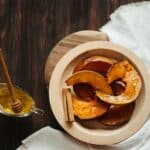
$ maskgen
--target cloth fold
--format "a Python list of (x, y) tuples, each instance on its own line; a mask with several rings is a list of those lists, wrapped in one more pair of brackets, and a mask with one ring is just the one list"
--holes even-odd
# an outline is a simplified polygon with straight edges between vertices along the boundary
[[(150, 9), (150, 2), (142, 2), (138, 3), (133, 3), (128, 5), (122, 6), (115, 11), (111, 16), (111, 20), (107, 24), (103, 26), (100, 30), (108, 34), (110, 41), (117, 43), (126, 47), (130, 49), (144, 61), (148, 68), (150, 68), (150, 13), (149, 15)], [(38, 131), (24, 140), (22, 141), (22, 145), (16, 150), (62, 150), (60, 149), (67, 150), (140, 150), (148, 150), (150, 147), (150, 118), (138, 132), (128, 139), (118, 144), (110, 146), (98, 146), (86, 144), (79, 141), (66, 134), (56, 130), (49, 127), (46, 127)]]
[(100, 29), (102, 31), (107, 33), (110, 40), (111, 41), (122, 45), (132, 50), (136, 54), (149, 66), (150, 64), (150, 57), (147, 56), (150, 55), (150, 41), (149, 43), (150, 38), (150, 34), (148, 34), (150, 30), (149, 25), (150, 27), (150, 16), (148, 12), (150, 12), (150, 2), (141, 2), (139, 3), (135, 3), (119, 7), (110, 17), (111, 21), (110, 21)]
[(67, 134), (52, 128), (47, 126), (41, 129), (28, 137), (22, 141), (22, 145), (16, 150), (62, 150), (81, 150), (86, 150), (88, 149), (88, 145), (84, 143), (79, 141), (68, 135)]

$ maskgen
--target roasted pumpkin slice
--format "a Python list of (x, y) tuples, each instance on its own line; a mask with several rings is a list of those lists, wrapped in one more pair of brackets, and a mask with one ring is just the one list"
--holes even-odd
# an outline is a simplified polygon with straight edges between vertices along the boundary
[(81, 98), (86, 99), (93, 98), (95, 95), (94, 89), (92, 88), (93, 87), (86, 83), (78, 83), (80, 84), (75, 84), (73, 87), (73, 89), (76, 95)]
[(126, 69), (125, 65), (128, 64), (128, 61), (122, 61), (114, 65), (108, 70), (107, 77), (108, 83), (111, 83), (115, 80), (122, 78), (124, 78), (126, 73)]
[(118, 106), (120, 105), (111, 105), (106, 114), (103, 114), (105, 115), (101, 117), (101, 121), (103, 124), (113, 126), (120, 125), (128, 121), (129, 121), (130, 117), (131, 118), (134, 108), (135, 104), (134, 102), (126, 105)]
[(73, 109), (75, 116), (76, 116), (80, 119), (93, 119), (102, 115), (107, 111), (108, 107), (108, 105), (104, 104), (103, 103), (96, 99), (92, 99), (88, 101), (83, 100), (78, 98), (73, 95), (72, 94), (72, 99)]
[(84, 71), (80, 71), (75, 73), (66, 80), (66, 82), (68, 86), (72, 86), (79, 83), (87, 83), (93, 87), (94, 89), (102, 91), (103, 93), (112, 94), (112, 90), (110, 86), (107, 82), (106, 78), (100, 74), (93, 71), (89, 71), (85, 70)]
[[(133, 102), (138, 96), (140, 92), (142, 84), (142, 80), (141, 80), (140, 76), (131, 64), (130, 65), (128, 61), (124, 61), (122, 62), (118, 62), (122, 64), (123, 65), (119, 65), (117, 64), (113, 66), (115, 67), (111, 69), (109, 73), (110, 73), (110, 76), (112, 76), (111, 80), (110, 80), (111, 82), (117, 79), (122, 78), (123, 82), (127, 83), (126, 84), (126, 87), (124, 92), (121, 95), (115, 96), (107, 94), (99, 90), (96, 91), (96, 95), (102, 100), (108, 103), (113, 104), (127, 104)], [(117, 70), (123, 70), (122, 68), (126, 69), (125, 70), (125, 74), (123, 76), (122, 72), (119, 77), (116, 71)], [(114, 78), (113, 76), (113, 70), (114, 72), (115, 76)]]
[(73, 72), (75, 73), (76, 72), (83, 70), (89, 70), (101, 73), (106, 73), (111, 66), (112, 65), (116, 63), (117, 61), (114, 59), (101, 56), (92, 56), (90, 57), (79, 62), (79, 63), (75, 68)]

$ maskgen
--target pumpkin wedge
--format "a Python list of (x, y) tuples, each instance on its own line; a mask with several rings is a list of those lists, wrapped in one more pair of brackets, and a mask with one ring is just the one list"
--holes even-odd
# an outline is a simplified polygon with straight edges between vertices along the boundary
[[(122, 78), (123, 82), (127, 83), (126, 84), (126, 88), (124, 92), (120, 95), (116, 96), (111, 96), (113, 95), (106, 94), (103, 92), (99, 90), (96, 91), (96, 95), (103, 101), (112, 104), (127, 104), (133, 102), (138, 96), (140, 92), (142, 84), (142, 81), (139, 75), (132, 65), (127, 61), (123, 61), (118, 63), (122, 65), (120, 65), (116, 64), (110, 71), (108, 77), (110, 79), (109, 76), (110, 75), (112, 80), (107, 80), (111, 82), (117, 79)], [(126, 69), (125, 70), (125, 74), (120, 73), (117, 74), (117, 71), (115, 70), (123, 70), (122, 68)], [(113, 74), (113, 70), (114, 72), (114, 77)], [(120, 77), (119, 75), (120, 74)]]
[(76, 72), (83, 70), (89, 70), (94, 71), (100, 73), (106, 73), (111, 66), (112, 65), (116, 63), (117, 61), (114, 59), (101, 56), (92, 56), (90, 57), (85, 59), (79, 62), (79, 63), (75, 68), (73, 72), (75, 73)]
[(107, 111), (108, 107), (108, 105), (103, 104), (103, 103), (96, 99), (92, 99), (88, 101), (83, 100), (78, 98), (73, 95), (72, 94), (72, 99), (73, 109), (75, 116), (76, 116), (80, 119), (93, 119), (102, 115)]
[[(106, 75), (107, 72), (110, 67), (117, 62), (117, 61), (111, 58), (109, 58), (101, 56), (92, 56), (90, 57), (89, 57), (85, 59), (80, 61), (77, 65), (73, 72), (75, 73), (76, 72), (83, 70), (89, 70), (94, 71), (100, 73), (104, 75)], [(91, 99), (93, 96), (93, 89), (87, 84), (81, 83), (83, 84), (78, 84), (73, 86), (74, 91), (78, 97), (82, 98), (86, 99), (90, 97)]]
[(106, 78), (100, 74), (93, 71), (89, 71), (85, 70), (84, 71), (80, 71), (75, 73), (69, 77), (66, 81), (66, 83), (68, 86), (72, 86), (79, 83), (87, 83), (93, 87), (94, 89), (102, 91), (103, 93), (112, 94), (112, 90), (110, 86), (107, 82)]
[(124, 78), (126, 73), (126, 70), (125, 65), (129, 63), (126, 61), (122, 61), (118, 63), (111, 67), (108, 71), (107, 75), (107, 79), (109, 84), (113, 82), (115, 80), (119, 79), (120, 78)]
[(131, 118), (134, 108), (135, 104), (134, 102), (126, 105), (118, 106), (120, 105), (111, 105), (106, 114), (103, 115), (105, 116), (102, 116), (101, 121), (103, 124), (113, 126), (120, 125), (128, 121), (129, 121), (130, 117)]

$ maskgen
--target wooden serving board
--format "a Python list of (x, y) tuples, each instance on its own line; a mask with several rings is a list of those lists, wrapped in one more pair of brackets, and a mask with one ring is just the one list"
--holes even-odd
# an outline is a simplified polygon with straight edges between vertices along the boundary
[(55, 66), (62, 56), (66, 53), (71, 49), (83, 43), (91, 41), (106, 41), (108, 40), (108, 36), (105, 33), (97, 31), (89, 30), (83, 30), (85, 31), (81, 31), (73, 33), (65, 37), (60, 41), (56, 44), (56, 45), (51, 51), (48, 57), (46, 62), (44, 75), (46, 86), (50, 85), (49, 84), (51, 74)]

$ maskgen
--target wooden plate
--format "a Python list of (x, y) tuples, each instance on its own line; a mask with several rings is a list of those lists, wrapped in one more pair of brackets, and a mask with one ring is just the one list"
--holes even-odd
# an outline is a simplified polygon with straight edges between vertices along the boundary
[[(69, 134), (78, 139), (85, 142), (93, 144), (102, 145), (109, 145), (123, 141), (131, 136), (140, 129), (148, 117), (150, 110), (149, 108), (150, 104), (149, 98), (150, 96), (150, 83), (149, 76), (148, 72), (143, 63), (137, 56), (127, 49), (118, 45), (114, 44), (110, 42), (102, 41), (104, 42), (97, 41), (93, 42), (89, 42), (76, 47), (71, 50), (61, 58), (61, 59), (57, 64), (52, 74), (49, 86), (49, 94), (50, 104), (54, 115), (59, 123), (64, 129)], [(120, 60), (124, 59), (128, 59), (133, 66), (139, 71), (143, 80), (143, 86), (140, 94), (136, 102), (135, 109), (131, 118), (129, 122), (124, 125), (119, 127), (115, 129), (106, 129), (99, 127), (92, 129), (80, 124), (79, 122), (73, 122), (71, 125), (65, 122), (63, 107), (62, 98), (62, 88), (66, 86), (65, 81), (70, 75), (73, 69), (78, 62), (82, 59), (92, 55), (101, 55), (114, 58)]]
[(61, 57), (71, 49), (83, 43), (91, 41), (106, 41), (108, 40), (108, 36), (105, 33), (97, 31), (91, 30), (82, 30), (84, 31), (79, 31), (71, 34), (65, 37), (59, 42), (56, 45), (52, 50), (49, 55), (46, 62), (44, 74), (45, 82), (47, 87), (48, 87), (50, 79), (51, 74), (55, 66)]

